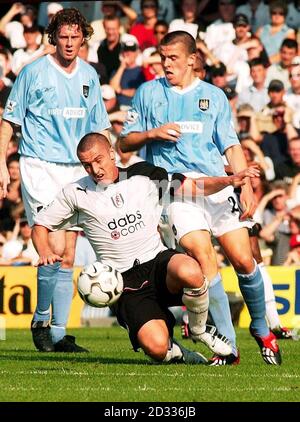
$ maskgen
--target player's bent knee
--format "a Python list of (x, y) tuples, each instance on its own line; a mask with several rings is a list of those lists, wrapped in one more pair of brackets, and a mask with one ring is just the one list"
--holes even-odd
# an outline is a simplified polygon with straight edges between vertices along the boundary
[(183, 285), (187, 287), (201, 287), (202, 284), (204, 279), (202, 273), (201, 269), (197, 261), (193, 259), (188, 259), (188, 260), (178, 268), (177, 277), (181, 280)]
[(162, 362), (166, 356), (168, 351), (168, 339), (166, 339), (162, 341), (154, 338), (150, 343), (146, 345), (141, 346), (145, 353), (153, 359), (157, 361)]
[(167, 353), (169, 344), (169, 333), (166, 325), (164, 321), (160, 320), (151, 320), (144, 324), (139, 331), (137, 337), (140, 346), (146, 354), (155, 360), (162, 361), (165, 357)]
[(253, 272), (255, 265), (254, 260), (252, 256), (246, 257), (248, 256), (240, 256), (232, 262), (231, 262), (233, 266), (238, 273), (245, 274)]

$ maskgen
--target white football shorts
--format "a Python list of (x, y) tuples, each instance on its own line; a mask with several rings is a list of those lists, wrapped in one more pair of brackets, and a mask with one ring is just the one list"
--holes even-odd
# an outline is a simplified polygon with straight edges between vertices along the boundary
[(35, 216), (41, 208), (49, 204), (55, 197), (62, 188), (64, 186), (87, 175), (86, 171), (81, 164), (68, 164), (54, 163), (41, 160), (39, 158), (27, 157), (22, 156), (20, 159), (20, 165), (21, 181), (22, 197), (29, 225), (33, 226)]
[[(166, 211), (169, 224), (176, 238), (177, 242), (185, 235), (193, 231), (200, 230), (205, 230), (211, 232), (213, 236), (217, 238), (228, 232), (245, 227), (250, 228), (254, 224), (252, 220), (240, 221), (241, 208), (237, 197), (232, 186), (229, 186), (214, 194), (204, 197), (202, 201), (198, 201), (195, 204), (187, 202), (173, 202), (168, 206)], [(185, 173), (186, 177), (190, 177), (190, 173)], [(202, 174), (198, 174), (197, 177), (205, 176)]]

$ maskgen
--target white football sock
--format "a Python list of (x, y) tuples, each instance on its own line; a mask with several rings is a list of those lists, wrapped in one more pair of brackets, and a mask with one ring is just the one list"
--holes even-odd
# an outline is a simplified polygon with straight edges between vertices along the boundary
[(170, 339), (169, 340), (169, 347), (166, 355), (163, 361), (165, 363), (178, 362), (182, 360), (183, 356), (183, 354), (179, 346)]
[(206, 329), (206, 325), (208, 314), (209, 297), (208, 292), (208, 282), (205, 276), (204, 278), (204, 282), (201, 288), (184, 288), (183, 291), (182, 301), (187, 309), (189, 323), (189, 327), (192, 334), (197, 335), (203, 334)]
[(280, 327), (280, 321), (277, 309), (275, 297), (273, 288), (272, 281), (263, 262), (258, 265), (260, 269), (263, 280), (264, 286), (265, 297), (266, 313), (266, 317), (268, 321), (270, 328), (273, 329), (277, 327)]

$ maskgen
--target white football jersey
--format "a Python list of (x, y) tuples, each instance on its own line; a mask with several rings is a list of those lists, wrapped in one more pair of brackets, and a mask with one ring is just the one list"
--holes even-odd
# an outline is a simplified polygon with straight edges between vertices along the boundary
[[(161, 251), (166, 249), (161, 240), (158, 230), (158, 225), (162, 209), (168, 199), (167, 191), (171, 194), (181, 184), (185, 177), (180, 174), (168, 175), (166, 170), (141, 161), (125, 169), (119, 169), (119, 177), (116, 182), (105, 187), (95, 183), (90, 176), (85, 177), (64, 187), (55, 200), (37, 214), (35, 224), (42, 225), (53, 231), (68, 228), (75, 225), (82, 227), (95, 252), (98, 259), (122, 272), (127, 270), (137, 263), (142, 263), (151, 260)], [(164, 195), (164, 204), (160, 202)]]

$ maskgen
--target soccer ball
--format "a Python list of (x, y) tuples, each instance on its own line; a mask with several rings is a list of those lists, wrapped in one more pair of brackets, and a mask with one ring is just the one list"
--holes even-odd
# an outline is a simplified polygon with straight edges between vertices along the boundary
[(82, 300), (87, 304), (94, 307), (103, 307), (110, 306), (118, 300), (123, 290), (123, 279), (121, 273), (110, 266), (97, 261), (84, 267), (79, 276), (77, 286), (78, 292)]

